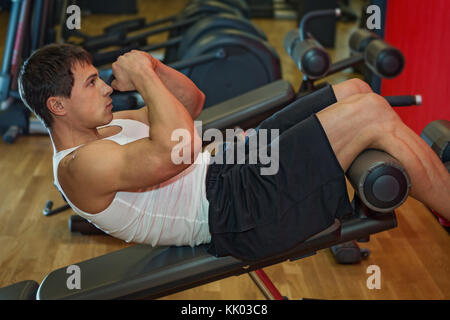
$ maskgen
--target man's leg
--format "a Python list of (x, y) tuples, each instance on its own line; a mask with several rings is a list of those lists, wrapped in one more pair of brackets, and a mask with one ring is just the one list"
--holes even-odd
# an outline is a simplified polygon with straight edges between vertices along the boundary
[(354, 159), (364, 150), (370, 148), (380, 149), (392, 155), (402, 163), (411, 179), (411, 196), (439, 212), (444, 217), (450, 220), (450, 175), (438, 157), (424, 141), (402, 122), (400, 118), (384, 98), (373, 93), (349, 96), (317, 113), (319, 119), (340, 164), (344, 171), (348, 169)]
[(257, 129), (278, 129), (280, 134), (315, 113), (341, 100), (356, 94), (368, 93), (372, 92), (370, 86), (362, 80), (355, 78), (331, 86), (331, 88), (323, 88), (305, 96), (295, 101), (262, 122)]

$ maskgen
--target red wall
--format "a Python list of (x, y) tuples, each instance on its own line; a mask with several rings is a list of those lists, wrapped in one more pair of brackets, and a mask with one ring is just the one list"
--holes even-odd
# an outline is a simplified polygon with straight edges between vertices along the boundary
[(438, 119), (445, 119), (450, 120), (450, 0), (388, 0), (385, 25), (385, 40), (402, 51), (405, 57), (405, 67), (401, 75), (393, 79), (382, 79), (381, 94), (386, 95), (421, 94), (423, 98), (423, 104), (418, 107), (400, 107), (394, 108), (406, 124), (419, 135), (428, 122)]

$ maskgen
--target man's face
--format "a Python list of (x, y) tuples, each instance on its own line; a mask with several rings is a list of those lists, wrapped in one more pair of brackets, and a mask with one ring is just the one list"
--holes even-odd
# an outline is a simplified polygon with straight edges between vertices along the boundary
[(64, 105), (67, 106), (67, 114), (70, 120), (83, 127), (91, 129), (103, 125), (108, 124), (112, 119), (112, 100), (110, 97), (113, 89), (101, 80), (98, 76), (98, 71), (93, 65), (76, 63), (72, 69), (74, 80), (70, 99), (64, 99)]

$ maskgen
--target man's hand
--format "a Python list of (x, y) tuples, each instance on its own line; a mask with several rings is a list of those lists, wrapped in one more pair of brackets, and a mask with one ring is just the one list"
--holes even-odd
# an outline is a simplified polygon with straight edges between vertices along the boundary
[(136, 90), (135, 82), (140, 78), (143, 72), (148, 74), (154, 72), (157, 67), (158, 67), (159, 61), (146, 52), (135, 50), (133, 50), (121, 56), (112, 65), (112, 70), (115, 78), (110, 85), (116, 90), (123, 91), (132, 91)]

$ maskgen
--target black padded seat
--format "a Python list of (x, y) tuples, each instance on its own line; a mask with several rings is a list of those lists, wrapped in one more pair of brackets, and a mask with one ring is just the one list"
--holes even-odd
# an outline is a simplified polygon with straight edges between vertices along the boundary
[(35, 300), (37, 291), (40, 285), (35, 281), (29, 280), (24, 281), (13, 284), (6, 287), (0, 288), (0, 300)]
[(221, 130), (238, 126), (245, 130), (252, 127), (256, 127), (261, 121), (282, 108), (291, 102), (295, 99), (295, 93), (290, 83), (284, 80), (278, 80), (238, 96), (203, 110), (201, 114), (196, 119), (196, 121), (202, 121), (202, 130), (213, 128)]
[(309, 255), (313, 252), (330, 246), (333, 242), (338, 241), (340, 234), (340, 223), (337, 219), (333, 225), (289, 251), (277, 256), (253, 262), (241, 261), (230, 256), (218, 258), (207, 253), (207, 244), (195, 247), (159, 247), (153, 248), (146, 245), (137, 245), (75, 264), (81, 269), (81, 289), (68, 289), (66, 283), (70, 274), (66, 273), (67, 268), (58, 269), (48, 274), (41, 284), (37, 294), (38, 300), (69, 299), (131, 299), (156, 298), (234, 275), (238, 275), (290, 259), (294, 260)]

